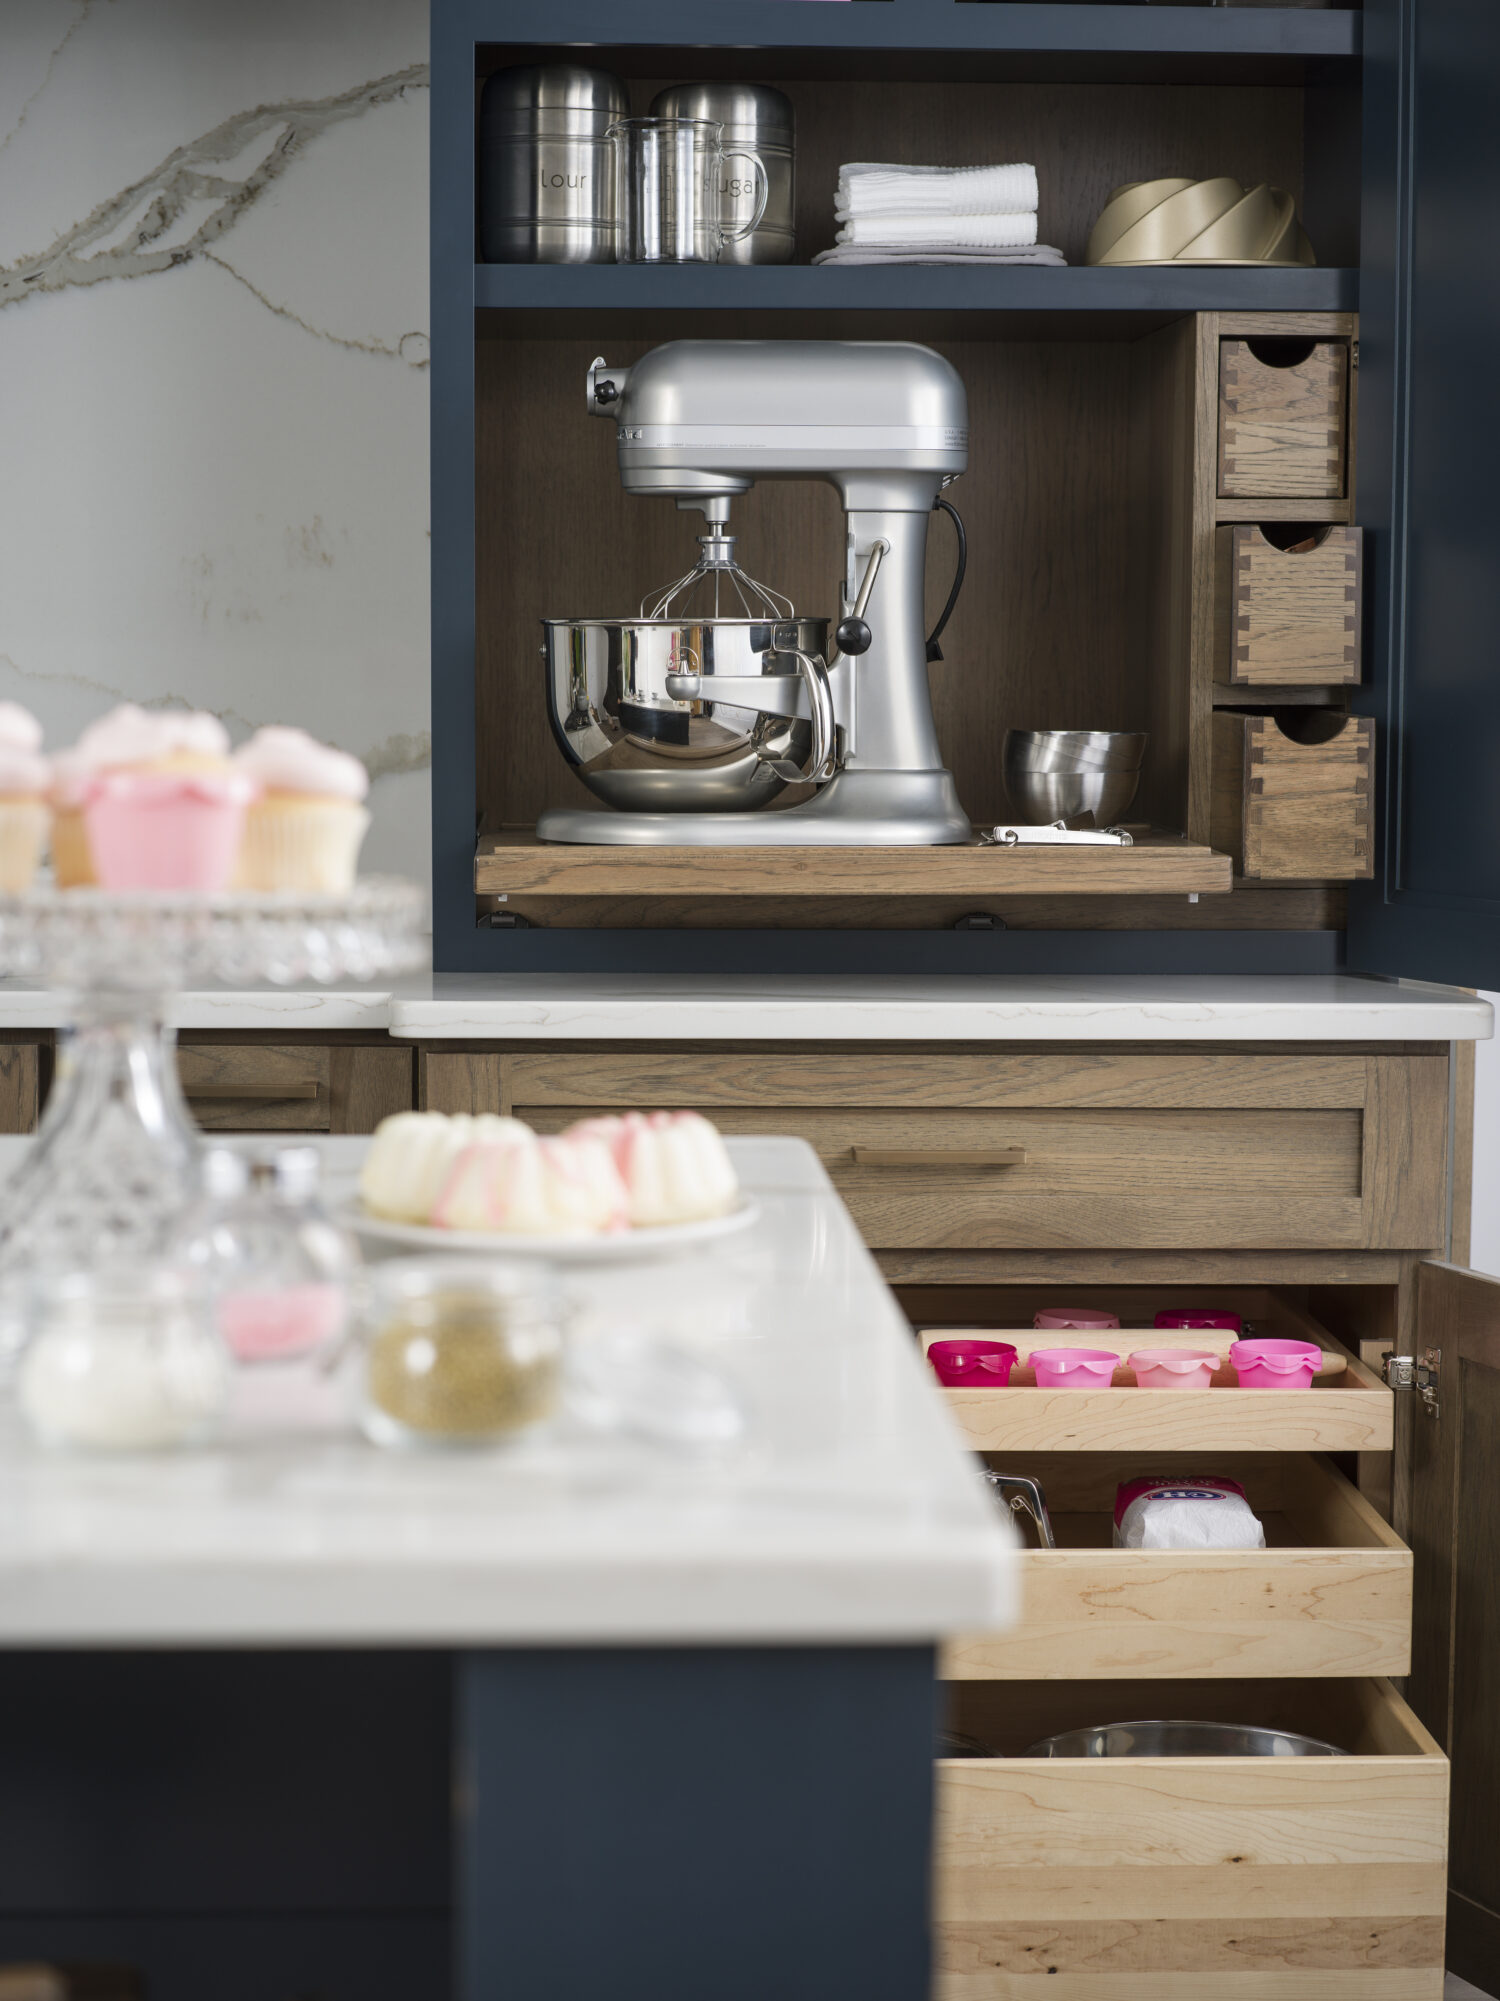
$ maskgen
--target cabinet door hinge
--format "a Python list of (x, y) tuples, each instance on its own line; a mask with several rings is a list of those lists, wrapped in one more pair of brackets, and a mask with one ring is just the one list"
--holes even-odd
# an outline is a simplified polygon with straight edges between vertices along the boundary
[(1415, 1390), (1420, 1397), (1426, 1414), (1434, 1418), (1440, 1415), (1439, 1386), (1441, 1350), (1427, 1347), (1420, 1357), (1385, 1352), (1382, 1359), (1382, 1379), (1395, 1390)]

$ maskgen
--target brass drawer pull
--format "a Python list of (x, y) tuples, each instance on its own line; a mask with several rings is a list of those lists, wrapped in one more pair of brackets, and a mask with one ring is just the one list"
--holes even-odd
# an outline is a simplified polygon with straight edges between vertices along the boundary
[(303, 1101), (316, 1100), (320, 1091), (316, 1079), (279, 1084), (260, 1082), (232, 1083), (210, 1082), (184, 1084), (184, 1092), (189, 1101), (206, 1101), (213, 1100)]
[(1027, 1152), (1021, 1147), (911, 1149), (875, 1147), (856, 1145), (851, 1149), (855, 1163), (862, 1166), (896, 1168), (999, 1168), (1023, 1166), (1027, 1163)]

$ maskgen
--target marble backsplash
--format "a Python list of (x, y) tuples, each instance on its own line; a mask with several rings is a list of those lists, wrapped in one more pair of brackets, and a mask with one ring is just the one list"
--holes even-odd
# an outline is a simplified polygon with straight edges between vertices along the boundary
[(40, 715), (52, 748), (117, 699), (214, 710), (238, 740), (263, 721), (293, 721), (363, 757), (375, 779), (365, 865), (427, 877), (429, 850), (427, 0), (4, 0), (0, 8), (0, 690)]

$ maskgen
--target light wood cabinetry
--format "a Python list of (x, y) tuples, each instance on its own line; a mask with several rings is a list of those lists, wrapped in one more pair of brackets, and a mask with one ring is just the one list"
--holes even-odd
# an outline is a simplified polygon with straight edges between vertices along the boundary
[(1218, 443), (1218, 494), (1227, 498), (1342, 498), (1347, 490), (1349, 343), (1339, 339), (1302, 339), (1269, 331), (1221, 341), (1219, 352)]
[(331, 1037), (287, 1043), (260, 1036), (218, 1037), (185, 1035), (179, 1038), (178, 1065), (185, 1095), (197, 1123), (210, 1132), (371, 1133), (384, 1117), (414, 1106), (415, 1056), (410, 1048), (386, 1038)]
[[(1446, 1622), (1454, 1566), (1432, 1548), (1495, 1513), (1484, 1500), (1424, 1528), (1428, 1473), (1420, 1419), (1379, 1378), (1381, 1350), (1417, 1342), (1417, 1273), (1450, 1248), (1450, 1153), (1469, 1132), (1461, 1102), (1450, 1139), (1450, 1049), (1435, 1045), (728, 1046), (680, 1043), (426, 1046), (418, 1058), (420, 1101), (447, 1110), (511, 1111), (548, 1131), (595, 1111), (654, 1105), (700, 1107), (726, 1131), (800, 1133), (819, 1153), (918, 1327), (933, 1335), (981, 1329), (1015, 1342), (1023, 1360), (1006, 1390), (938, 1390), (967, 1442), (993, 1470), (1033, 1475), (1047, 1494), (1059, 1546), (1024, 1553), (1023, 1620), (1012, 1632), (956, 1636), (943, 1653), (952, 1724), (1002, 1756), (939, 1761), (935, 1948), (937, 2001), (1017, 2001), (1032, 1990), (1075, 2001), (1439, 2001), (1442, 1979), (1450, 1767), (1441, 1747), (1385, 1676), (1433, 1687), (1428, 1626)], [(1326, 1369), (1310, 1391), (1180, 1392), (1039, 1390), (1025, 1367), (1037, 1306), (1111, 1305), (1127, 1325), (1099, 1343), (1128, 1353), (1164, 1305), (1230, 1306), (1263, 1332), (1316, 1338)], [(1123, 1478), (1158, 1473), (1223, 1473), (1240, 1480), (1267, 1530), (1267, 1548), (1240, 1552), (1123, 1551), (1111, 1547), (1114, 1492)], [(1173, 1715), (1273, 1725), (1326, 1739), (1348, 1755), (1324, 1759), (1037, 1760), (1017, 1755), (1059, 1728)], [(1456, 1714), (1483, 1747), (1489, 1707), (1468, 1681)], [(1176, 1338), (1223, 1348), (1227, 1337), (1195, 1333)]]
[(51, 1041), (45, 1037), (0, 1042), (0, 1134), (25, 1134), (34, 1130), (39, 1116), (44, 1087), (44, 1077), (50, 1069)]

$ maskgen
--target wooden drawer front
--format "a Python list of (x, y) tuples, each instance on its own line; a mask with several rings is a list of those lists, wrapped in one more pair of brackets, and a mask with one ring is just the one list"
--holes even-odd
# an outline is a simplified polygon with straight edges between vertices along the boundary
[(1022, 1622), (1013, 1632), (956, 1639), (946, 1647), (942, 1672), (947, 1679), (1085, 1679), (1404, 1674), (1410, 1670), (1412, 1554), (1364, 1497), (1326, 1461), (1286, 1453), (1238, 1460), (1215, 1454), (1213, 1470), (1240, 1480), (1266, 1531), (1268, 1547), (1258, 1551), (1200, 1552), (1116, 1549), (1110, 1546), (1116, 1486), (1143, 1471), (1189, 1477), (1202, 1471), (1201, 1459), (1166, 1456), (1153, 1447), (1124, 1454), (1008, 1453), (990, 1460), (996, 1470), (1031, 1474), (1043, 1485), (1059, 1549), (1026, 1551)]
[[(508, 1110), (549, 1132), (593, 1111), (671, 1105), (700, 1107), (728, 1133), (797, 1134), (813, 1144), (874, 1249), (1101, 1248), (1441, 1248), (1445, 1238), (1447, 1058), (1440, 1055), (1007, 1049), (947, 1052), (912, 1048), (805, 1052), (727, 1046), (721, 1049), (567, 1050), (509, 1053), (423, 1052), (422, 1102), (439, 1110)], [(922, 1156), (921, 1164), (871, 1165), (870, 1154)], [(1025, 1164), (997, 1164), (1021, 1151)]]
[(329, 1131), (331, 1123), (331, 1051), (324, 1046), (180, 1045), (178, 1052), (179, 1073), (192, 1113), (200, 1126), (209, 1131)]
[[(1050, 2001), (1442, 2001), (1449, 1767), (1439, 1747), (1387, 1681), (1290, 1683), (1136, 1682), (1105, 1692), (1089, 1685), (962, 1684), (953, 1722), (1007, 1756), (939, 1761), (934, 1992), (940, 2001), (1015, 2001), (1036, 1991)], [(1341, 1758), (1024, 1759), (1013, 1754), (1055, 1731), (1109, 1718), (1196, 1717), (1293, 1729), (1340, 1744), (1354, 1754)]]
[(1324, 741), (1293, 741), (1272, 717), (1219, 712), (1213, 718), (1212, 838), (1231, 854), (1237, 874), (1254, 880), (1368, 878), (1373, 872), (1371, 800), (1375, 722), (1364, 717), (1333, 718), (1320, 711), (1307, 711), (1308, 723), (1333, 730)]
[[(770, 1135), (792, 1132), (811, 1142), (869, 1244), (875, 1248), (1000, 1248), (1086, 1245), (1218, 1248), (1244, 1244), (1310, 1248), (1358, 1243), (1362, 1233), (1360, 1192), (1362, 1120), (1356, 1109), (1218, 1113), (1194, 1110), (1134, 1111), (937, 1112), (715, 1108), (714, 1118), (725, 1132)], [(546, 1132), (567, 1124), (574, 1114), (518, 1107), (519, 1115)], [(1021, 1164), (974, 1165), (1020, 1153)]]
[(1221, 526), (1216, 533), (1215, 613), (1216, 617), (1215, 680), (1224, 684), (1275, 687), (1319, 686), (1356, 683), (1361, 679), (1360, 584), (1362, 530), (1339, 525), (1321, 529), (1316, 547), (1295, 554), (1273, 544), (1258, 525)]
[[(1219, 423), (1219, 496), (1224, 497), (1341, 497), (1345, 494), (1349, 347), (1341, 340), (1308, 343), (1227, 339), (1220, 342)], [(1286, 356), (1302, 356), (1288, 365), (1276, 365)]]
[(0, 1133), (12, 1135), (27, 1134), (34, 1130), (38, 1121), (40, 1100), (40, 1047), (34, 1043), (0, 1043)]

